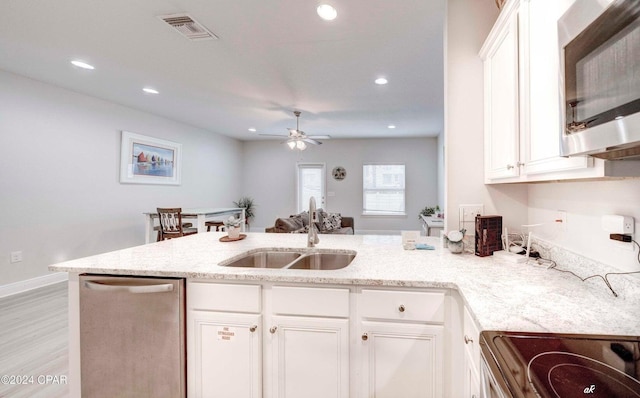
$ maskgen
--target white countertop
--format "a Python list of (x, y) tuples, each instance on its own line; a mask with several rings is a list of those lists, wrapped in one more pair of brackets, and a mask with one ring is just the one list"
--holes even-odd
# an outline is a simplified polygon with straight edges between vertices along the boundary
[(321, 235), (317, 248), (354, 250), (358, 253), (352, 263), (344, 269), (327, 271), (239, 268), (218, 266), (218, 263), (256, 248), (306, 248), (306, 234), (247, 233), (247, 239), (223, 243), (218, 240), (226, 233), (210, 232), (130, 248), (56, 264), (49, 267), (53, 271), (129, 275), (301, 283), (409, 287), (429, 287), (457, 289), (468, 305), (482, 330), (501, 330), (629, 335), (640, 335), (640, 279), (611, 275), (610, 280), (619, 297), (615, 297), (599, 277), (583, 282), (574, 276), (531, 264), (514, 264), (496, 259), (492, 256), (481, 258), (469, 253), (453, 254), (441, 247), (439, 238), (426, 238), (429, 244), (436, 246), (436, 250), (403, 250), (400, 236), (350, 235)]

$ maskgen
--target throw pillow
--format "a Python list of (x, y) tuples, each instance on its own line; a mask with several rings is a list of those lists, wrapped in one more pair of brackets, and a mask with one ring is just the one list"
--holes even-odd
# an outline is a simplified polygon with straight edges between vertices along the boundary
[(326, 230), (333, 230), (340, 229), (341, 227), (341, 214), (339, 213), (325, 213), (323, 219), (323, 229)]
[(276, 222), (275, 226), (277, 230), (285, 231), (288, 232), (297, 230), (304, 227), (301, 219), (293, 218), (278, 218)]

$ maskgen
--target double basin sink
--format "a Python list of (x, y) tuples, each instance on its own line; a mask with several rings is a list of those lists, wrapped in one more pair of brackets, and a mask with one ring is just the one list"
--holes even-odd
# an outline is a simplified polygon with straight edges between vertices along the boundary
[(352, 262), (356, 255), (356, 251), (344, 250), (318, 249), (255, 249), (220, 263), (221, 266), (234, 267), (278, 269), (297, 269), (320, 270), (335, 270), (344, 268)]

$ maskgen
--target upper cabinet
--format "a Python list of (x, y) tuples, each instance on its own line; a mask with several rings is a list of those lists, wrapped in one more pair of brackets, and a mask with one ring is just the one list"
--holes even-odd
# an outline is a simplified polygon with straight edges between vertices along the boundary
[(603, 161), (585, 156), (566, 158), (560, 156), (560, 145), (559, 52), (557, 32), (557, 21), (574, 0), (508, 0), (482, 48), (480, 56), (484, 64), (484, 87), (485, 183), (505, 183), (604, 177), (607, 172)]
[(485, 165), (485, 178), (490, 180), (497, 179), (518, 177), (520, 173), (519, 162), (519, 156), (520, 138), (518, 134), (519, 130), (519, 47), (518, 20), (519, 16), (516, 2), (511, 2), (502, 12), (483, 48), (481, 54), (484, 64), (484, 97)]

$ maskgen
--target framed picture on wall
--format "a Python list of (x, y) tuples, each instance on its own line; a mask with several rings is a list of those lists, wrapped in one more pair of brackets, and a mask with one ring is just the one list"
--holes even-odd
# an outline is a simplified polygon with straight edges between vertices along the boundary
[(181, 185), (181, 144), (125, 131), (122, 131), (120, 168), (120, 183)]

